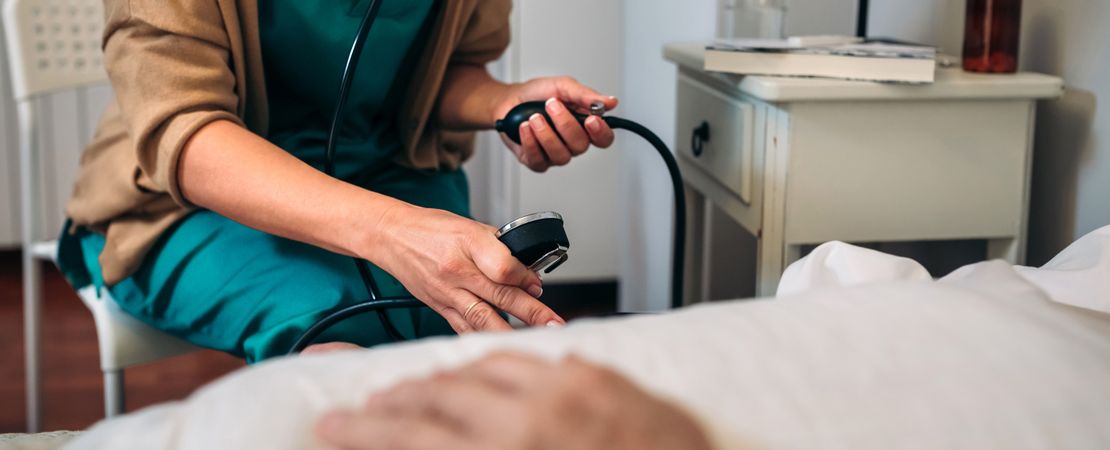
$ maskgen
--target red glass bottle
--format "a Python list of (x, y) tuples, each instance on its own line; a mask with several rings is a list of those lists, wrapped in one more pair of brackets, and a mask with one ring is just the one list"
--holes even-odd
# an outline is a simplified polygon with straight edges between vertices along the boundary
[(1020, 36), (1022, 0), (967, 0), (967, 12), (963, 58), (963, 66), (966, 71), (989, 73), (1013, 73), (1017, 71)]

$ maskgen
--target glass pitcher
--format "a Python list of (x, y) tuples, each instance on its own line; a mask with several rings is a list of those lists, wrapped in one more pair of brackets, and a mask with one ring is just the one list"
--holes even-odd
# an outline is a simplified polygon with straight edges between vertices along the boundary
[(718, 37), (725, 38), (763, 38), (780, 39), (785, 38), (785, 18), (787, 7), (786, 0), (720, 0), (719, 7)]

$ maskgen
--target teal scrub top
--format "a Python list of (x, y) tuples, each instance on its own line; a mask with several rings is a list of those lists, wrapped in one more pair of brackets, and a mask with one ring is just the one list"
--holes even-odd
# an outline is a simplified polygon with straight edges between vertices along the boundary
[[(368, 0), (340, 1), (284, 1), (262, 0), (259, 7), (262, 50), (270, 112), (270, 123), (268, 140), (317, 168), (323, 169), (325, 147), (340, 81), (353, 38), (368, 6)], [(407, 80), (414, 58), (420, 53), (414, 44), (425, 30), (435, 0), (396, 0), (383, 2), (377, 19), (370, 30), (352, 86), (336, 145), (336, 176), (345, 180), (375, 172), (388, 165), (401, 146), (394, 124), (401, 85)]]

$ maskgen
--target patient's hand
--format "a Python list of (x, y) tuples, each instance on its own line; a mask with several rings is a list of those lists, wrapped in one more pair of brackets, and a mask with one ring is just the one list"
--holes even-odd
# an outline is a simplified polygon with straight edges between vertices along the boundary
[(451, 448), (458, 449), (709, 449), (708, 440), (694, 420), (676, 407), (648, 394), (615, 372), (571, 357), (557, 363), (519, 354), (496, 354), (459, 369), (424, 380), (406, 382), (370, 398), (363, 410), (330, 413), (318, 423), (317, 433), (324, 442), (345, 449)]

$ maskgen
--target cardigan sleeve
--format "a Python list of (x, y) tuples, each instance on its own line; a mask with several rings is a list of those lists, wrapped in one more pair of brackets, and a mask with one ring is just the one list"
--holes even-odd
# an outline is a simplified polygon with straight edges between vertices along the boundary
[(180, 205), (190, 207), (179, 188), (177, 174), (179, 156), (187, 140), (204, 125), (222, 119), (244, 125), (238, 113), (239, 100), (236, 90), (236, 78), (231, 67), (229, 40), (217, 2), (197, 0), (107, 0), (104, 45), (105, 64), (139, 167), (134, 181), (144, 190), (167, 193)]
[(462, 36), (452, 54), (450, 62), (454, 64), (466, 64), (483, 65), (498, 59), (509, 45), (511, 37), (510, 15), (512, 7), (512, 0), (478, 0), (474, 10), (466, 24)]

